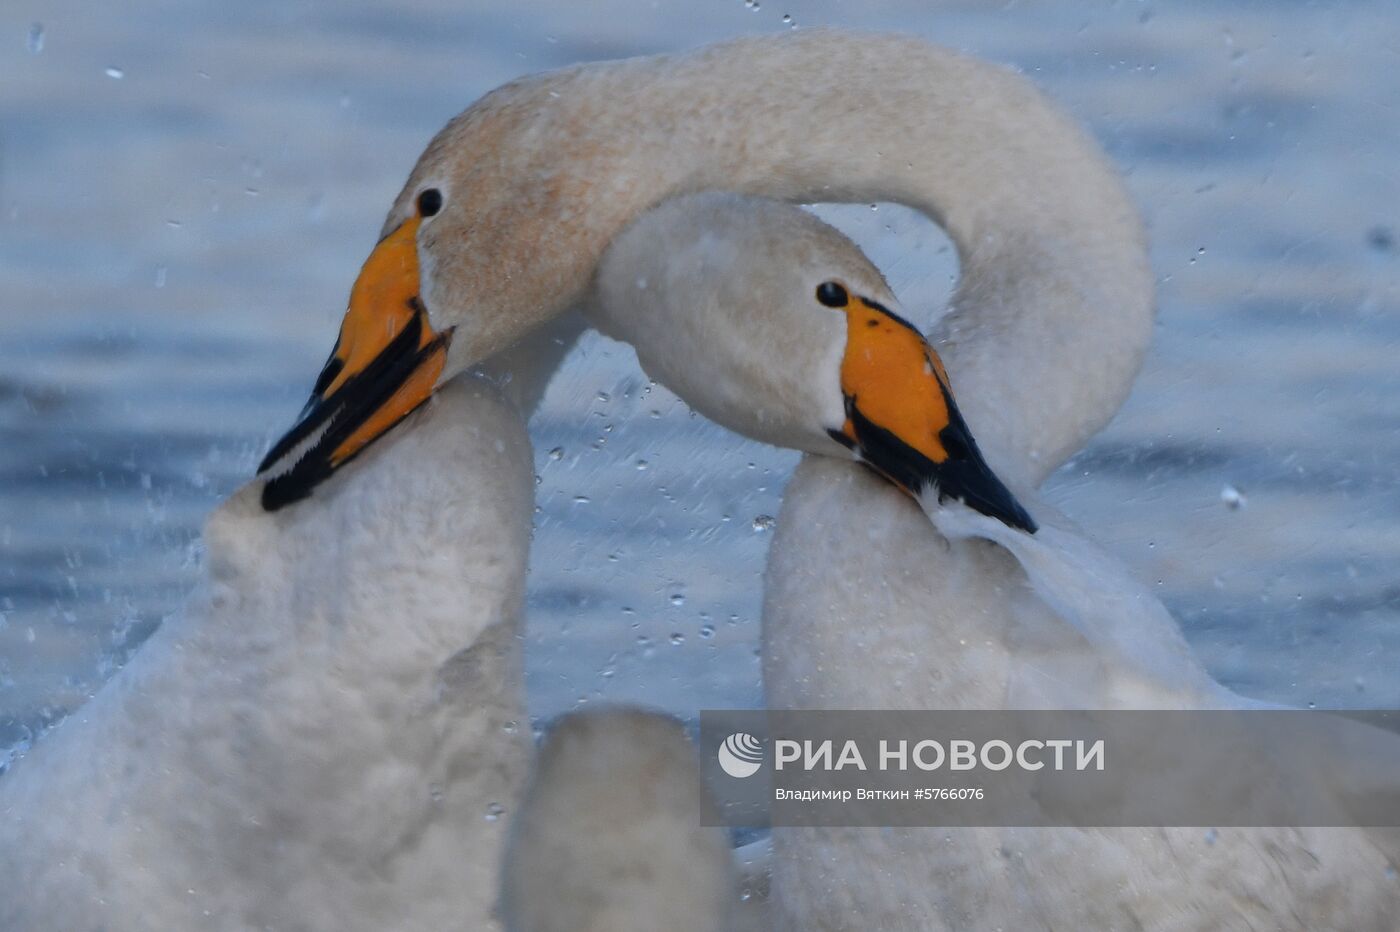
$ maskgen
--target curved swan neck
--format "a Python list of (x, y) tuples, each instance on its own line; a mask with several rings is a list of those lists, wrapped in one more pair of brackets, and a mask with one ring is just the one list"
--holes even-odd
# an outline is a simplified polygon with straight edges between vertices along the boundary
[[(1001, 68), (905, 37), (810, 30), (797, 35), (744, 39), (690, 53), (581, 66), (516, 82), (493, 91), (450, 124), (429, 147), (390, 217), (406, 213), (418, 188), (436, 180), (447, 160), (463, 190), (448, 193), (470, 205), (452, 255), (438, 264), (460, 291), (442, 285), (444, 303), (473, 310), (456, 338), (474, 363), (583, 297), (603, 249), (640, 212), (675, 194), (716, 188), (795, 201), (896, 201), (920, 210), (947, 228), (965, 267), (949, 369), (988, 401), (966, 414), (975, 432), (1003, 468), (1036, 479), (1105, 421), (1125, 393), (1147, 335), (1097, 327), (1125, 301), (1150, 307), (1139, 225), (1131, 205), (1095, 145), (1023, 79)], [(1060, 368), (1037, 359), (1047, 345), (1046, 331), (1057, 333), (1054, 343), (1116, 363), (1093, 392), (1074, 388), (1084, 367)], [(986, 372), (986, 342), (1013, 332), (1030, 355), (999, 354), (1000, 372)], [(981, 384), (1004, 372), (1009, 359), (1020, 373), (1015, 387)]]

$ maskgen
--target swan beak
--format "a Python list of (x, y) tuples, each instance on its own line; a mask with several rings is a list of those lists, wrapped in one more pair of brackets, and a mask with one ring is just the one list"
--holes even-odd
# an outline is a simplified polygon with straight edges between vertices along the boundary
[(335, 347), (319, 376), (308, 403), (294, 426), (275, 444), (259, 466), (258, 474), (267, 478), (262, 493), (263, 508), (270, 512), (309, 496), (316, 486), (431, 397), (444, 368), (451, 330), (435, 334), (420, 296), (420, 275), (416, 239), (420, 219), (414, 217), (393, 231), (376, 246), (357, 277)]
[(830, 431), (832, 437), (856, 453), (857, 457), (921, 503), (935, 491), (939, 502), (952, 498), (1011, 527), (1034, 534), (1038, 528), (1034, 520), (988, 466), (957, 407), (941, 359), (916, 328), (877, 303), (853, 296), (845, 309), (848, 316), (848, 332), (841, 377), (847, 420), (840, 431)]

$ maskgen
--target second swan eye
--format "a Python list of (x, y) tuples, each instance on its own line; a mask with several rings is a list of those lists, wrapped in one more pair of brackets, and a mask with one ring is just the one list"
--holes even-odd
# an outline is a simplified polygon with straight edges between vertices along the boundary
[(435, 188), (430, 188), (421, 192), (418, 197), (417, 204), (420, 215), (424, 217), (432, 217), (439, 212), (443, 204), (443, 198), (441, 192)]
[(817, 301), (828, 307), (839, 308), (845, 307), (850, 302), (846, 289), (838, 283), (833, 281), (827, 281), (819, 285), (816, 290)]

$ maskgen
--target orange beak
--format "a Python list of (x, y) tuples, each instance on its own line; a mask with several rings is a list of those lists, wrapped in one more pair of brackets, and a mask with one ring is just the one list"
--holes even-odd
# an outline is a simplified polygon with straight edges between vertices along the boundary
[(1012, 527), (1034, 534), (1039, 527), (987, 464), (954, 400), (948, 374), (936, 352), (915, 327), (876, 302), (858, 296), (849, 298), (843, 290), (844, 303), (838, 305), (847, 315), (847, 341), (841, 369), (841, 386), (848, 418), (840, 430), (829, 430), (834, 440), (856, 453), (858, 458), (917, 500), (934, 493), (940, 502), (951, 497)]
[(420, 296), (420, 272), (416, 240), (420, 219), (414, 216), (381, 240), (365, 263), (355, 284), (335, 348), (318, 378), (311, 397), (296, 424), (275, 444), (259, 466), (259, 474), (268, 478), (262, 492), (263, 507), (269, 512), (309, 496), (315, 487), (428, 399), (444, 369), (451, 331), (435, 334)]

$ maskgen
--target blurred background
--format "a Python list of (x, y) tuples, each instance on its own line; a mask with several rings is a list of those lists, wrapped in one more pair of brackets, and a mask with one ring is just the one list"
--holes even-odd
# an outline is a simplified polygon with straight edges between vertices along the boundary
[[(128, 0), (120, 3), (13, 0), (0, 8), (0, 748), (15, 752), (91, 694), (180, 603), (200, 572), (200, 523), (295, 417), (334, 338), (350, 285), (415, 157), (439, 126), (489, 88), (521, 74), (579, 62), (687, 48), (726, 37), (834, 24), (908, 32), (1018, 68), (1087, 124), (1120, 167), (1148, 222), (1161, 306), (1155, 344), (1134, 394), (1113, 425), (1048, 483), (1047, 495), (1157, 587), (1216, 676), (1246, 694), (1318, 706), (1400, 707), (1400, 197), (1400, 7), (1388, 2), (1053, 0), (1027, 2), (728, 0), (607, 0), (530, 3)], [(540, 483), (529, 598), (528, 690), (536, 717), (601, 700), (634, 700), (678, 711), (759, 704), (758, 621), (763, 560), (794, 455), (759, 447), (708, 424), (640, 373), (631, 350), (591, 334), (569, 358), (532, 425)], [(923, 325), (940, 313), (958, 273), (946, 238), (918, 215), (887, 204), (820, 209), (867, 248)]]

